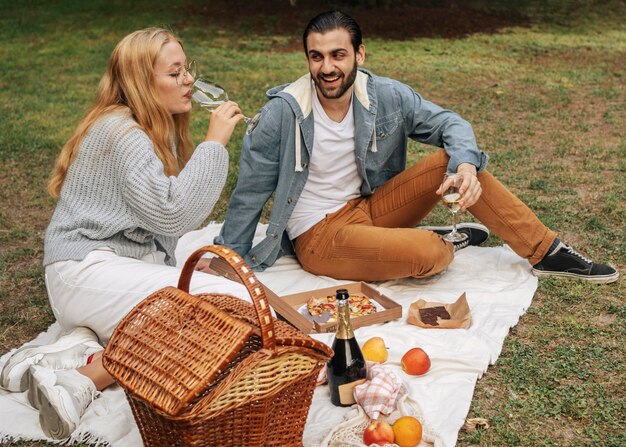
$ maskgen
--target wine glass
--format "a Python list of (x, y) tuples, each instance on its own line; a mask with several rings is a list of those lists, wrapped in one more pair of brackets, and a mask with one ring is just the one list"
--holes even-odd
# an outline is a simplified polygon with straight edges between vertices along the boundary
[(443, 239), (449, 242), (456, 243), (461, 242), (467, 239), (469, 235), (457, 232), (456, 220), (456, 216), (461, 207), (458, 202), (461, 197), (459, 190), (463, 180), (462, 176), (454, 173), (445, 173), (442, 185), (447, 185), (447, 187), (443, 190), (442, 197), (443, 202), (448, 208), (452, 214), (453, 218), (453, 224), (451, 232), (443, 236)]
[[(200, 106), (200, 107), (211, 111), (215, 109), (220, 105), (228, 101), (229, 99), (228, 95), (224, 88), (206, 79), (199, 77), (192, 86), (193, 93), (192, 97)], [(250, 134), (258, 124), (260, 117), (260, 113), (257, 113), (254, 117), (250, 118), (244, 115), (244, 120), (247, 125), (246, 134)]]

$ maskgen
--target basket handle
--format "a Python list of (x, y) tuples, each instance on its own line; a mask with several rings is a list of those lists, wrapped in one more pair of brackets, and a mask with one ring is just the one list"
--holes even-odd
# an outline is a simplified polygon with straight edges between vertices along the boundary
[(237, 274), (241, 281), (248, 291), (252, 299), (255, 310), (260, 324), (263, 348), (268, 349), (275, 350), (276, 343), (273, 320), (263, 286), (258, 280), (252, 271), (239, 254), (227, 247), (219, 245), (214, 245), (210, 246), (205, 246), (192, 253), (185, 263), (178, 284), (178, 289), (188, 293), (192, 274), (199, 259), (208, 252), (212, 253), (221, 258), (229, 264)]

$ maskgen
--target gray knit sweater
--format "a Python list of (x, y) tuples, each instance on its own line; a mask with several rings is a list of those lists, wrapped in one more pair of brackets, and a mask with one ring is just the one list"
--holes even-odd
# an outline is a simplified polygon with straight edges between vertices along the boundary
[(91, 250), (109, 246), (120, 256), (140, 258), (156, 249), (165, 252), (167, 265), (175, 265), (174, 251), (179, 237), (189, 231), (197, 228), (210, 213), (219, 197), (227, 177), (228, 165), (228, 154), (224, 146), (216, 142), (203, 142), (196, 149), (188, 163), (178, 176), (165, 176), (163, 164), (155, 154), (152, 141), (129, 116), (119, 113), (101, 118), (90, 129), (81, 143), (77, 157), (70, 167), (63, 185), (58, 203), (45, 236), (44, 255), (44, 266), (63, 260), (83, 260)]

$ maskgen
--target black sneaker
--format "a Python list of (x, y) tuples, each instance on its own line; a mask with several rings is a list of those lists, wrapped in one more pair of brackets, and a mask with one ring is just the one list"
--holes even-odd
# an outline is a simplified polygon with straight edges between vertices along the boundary
[(456, 252), (470, 245), (469, 243), (470, 239), (469, 237), (466, 238), (460, 241), (454, 241), (452, 242), (454, 247), (454, 252)]
[(556, 248), (538, 263), (533, 266), (532, 273), (536, 276), (552, 276), (576, 278), (581, 279), (598, 284), (611, 283), (617, 281), (619, 274), (616, 269), (610, 266), (602, 264), (598, 264), (580, 254), (570, 246), (560, 242)]
[[(468, 239), (455, 244), (455, 251), (469, 245), (473, 246), (477, 246), (483, 243), (488, 237), (490, 233), (486, 226), (478, 223), (468, 222), (457, 224), (457, 231), (468, 235)], [(416, 228), (432, 231), (442, 236), (452, 232), (452, 226), (420, 226)]]

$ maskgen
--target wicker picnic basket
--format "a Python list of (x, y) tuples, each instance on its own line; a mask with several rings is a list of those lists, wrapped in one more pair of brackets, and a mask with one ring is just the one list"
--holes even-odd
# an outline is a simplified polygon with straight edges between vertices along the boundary
[[(145, 445), (150, 446), (272, 446), (281, 447), (302, 445), (302, 435), (319, 371), (332, 354), (332, 350), (324, 344), (305, 335), (285, 323), (272, 318), (263, 287), (243, 260), (233, 250), (220, 246), (207, 246), (191, 254), (181, 273), (178, 288), (166, 287), (152, 294), (136, 306), (117, 326), (106, 348), (103, 359), (104, 366), (124, 389)], [(188, 294), (191, 277), (197, 262), (207, 252), (214, 253), (229, 263), (248, 290), (253, 300), (253, 305), (232, 296), (209, 294)]]

